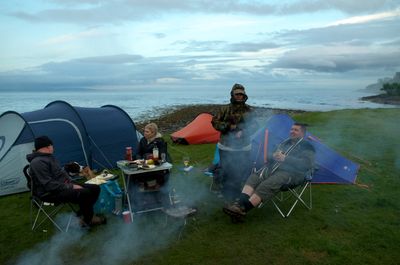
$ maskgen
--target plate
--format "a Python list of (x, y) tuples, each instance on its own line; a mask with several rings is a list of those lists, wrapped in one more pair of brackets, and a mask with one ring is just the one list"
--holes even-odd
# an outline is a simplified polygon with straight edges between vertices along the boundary
[(143, 165), (139, 168), (145, 170), (153, 169), (157, 166), (153, 165)]

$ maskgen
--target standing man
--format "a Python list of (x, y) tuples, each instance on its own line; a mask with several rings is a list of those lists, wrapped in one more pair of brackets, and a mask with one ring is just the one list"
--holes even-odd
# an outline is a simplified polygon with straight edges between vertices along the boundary
[(221, 132), (221, 136), (218, 145), (220, 157), (222, 193), (226, 199), (231, 200), (239, 196), (242, 185), (242, 181), (244, 181), (250, 173), (251, 169), (250, 157), (251, 145), (250, 135), (253, 133), (251, 124), (253, 124), (250, 115), (252, 111), (250, 106), (245, 103), (248, 98), (245, 92), (245, 87), (240, 84), (234, 84), (230, 93), (230, 104), (223, 106), (217, 115), (213, 117), (212, 124), (215, 129)]
[(271, 161), (268, 162), (269, 168), (265, 167), (258, 174), (254, 173), (248, 178), (238, 201), (224, 207), (223, 211), (227, 214), (239, 220), (245, 216), (247, 212), (256, 207), (262, 202), (265, 202), (272, 198), (280, 189), (284, 184), (293, 185), (299, 185), (303, 182), (307, 172), (313, 169), (315, 153), (315, 149), (304, 137), (306, 133), (306, 128), (304, 124), (296, 123), (290, 128), (290, 137), (279, 145), (273, 154)]
[(78, 204), (80, 208), (78, 212), (78, 216), (81, 216), (81, 226), (91, 226), (107, 223), (104, 217), (95, 216), (93, 210), (93, 206), (96, 202), (100, 193), (100, 188), (98, 185), (86, 184), (76, 184), (72, 182), (68, 175), (59, 164), (53, 155), (54, 150), (53, 143), (47, 136), (40, 136), (35, 139), (35, 151), (32, 153), (27, 155), (27, 159), (30, 164), (29, 172), (32, 178), (34, 195), (47, 202), (62, 203), (69, 203)]

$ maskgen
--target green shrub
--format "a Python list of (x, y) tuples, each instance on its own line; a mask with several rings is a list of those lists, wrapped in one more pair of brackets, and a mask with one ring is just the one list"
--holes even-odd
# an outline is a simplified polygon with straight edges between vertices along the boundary
[(381, 90), (385, 91), (387, 95), (395, 96), (399, 96), (400, 94), (400, 83), (385, 83), (381, 89)]

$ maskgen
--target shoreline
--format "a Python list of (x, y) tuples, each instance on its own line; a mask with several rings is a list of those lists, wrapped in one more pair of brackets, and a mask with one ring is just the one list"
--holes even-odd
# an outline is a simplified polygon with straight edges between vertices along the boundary
[(390, 105), (399, 106), (400, 104), (400, 96), (390, 96), (386, 94), (377, 94), (379, 95), (375, 95), (363, 97), (362, 96), (361, 100), (368, 101), (376, 103)]
[[(209, 113), (214, 115), (218, 112), (220, 108), (227, 104), (201, 104), (197, 105), (182, 105), (170, 107), (161, 110), (159, 115), (155, 116), (151, 116), (151, 115), (139, 117), (139, 121), (135, 123), (137, 130), (142, 133), (145, 125), (148, 123), (153, 122), (157, 124), (162, 135), (163, 134), (170, 134), (184, 127), (189, 123), (195, 119), (199, 114), (204, 113)], [(307, 111), (302, 110), (283, 109), (262, 107), (250, 106), (254, 109), (255, 115), (259, 118), (267, 117), (273, 114), (280, 114), (282, 113), (292, 115), (290, 114), (303, 113)]]

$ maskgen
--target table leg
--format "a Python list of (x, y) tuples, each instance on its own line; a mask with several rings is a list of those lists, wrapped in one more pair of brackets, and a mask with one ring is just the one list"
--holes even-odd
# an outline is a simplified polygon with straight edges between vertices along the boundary
[[(123, 181), (123, 183), (125, 191), (125, 196), (127, 200), (128, 204), (128, 208), (130, 213), (131, 222), (133, 223), (133, 213), (131, 205), (131, 201), (130, 200), (128, 186), (129, 188), (129, 175), (125, 175), (123, 171), (121, 169), (121, 174)], [(128, 179), (126, 180), (125, 181), (125, 176)]]

